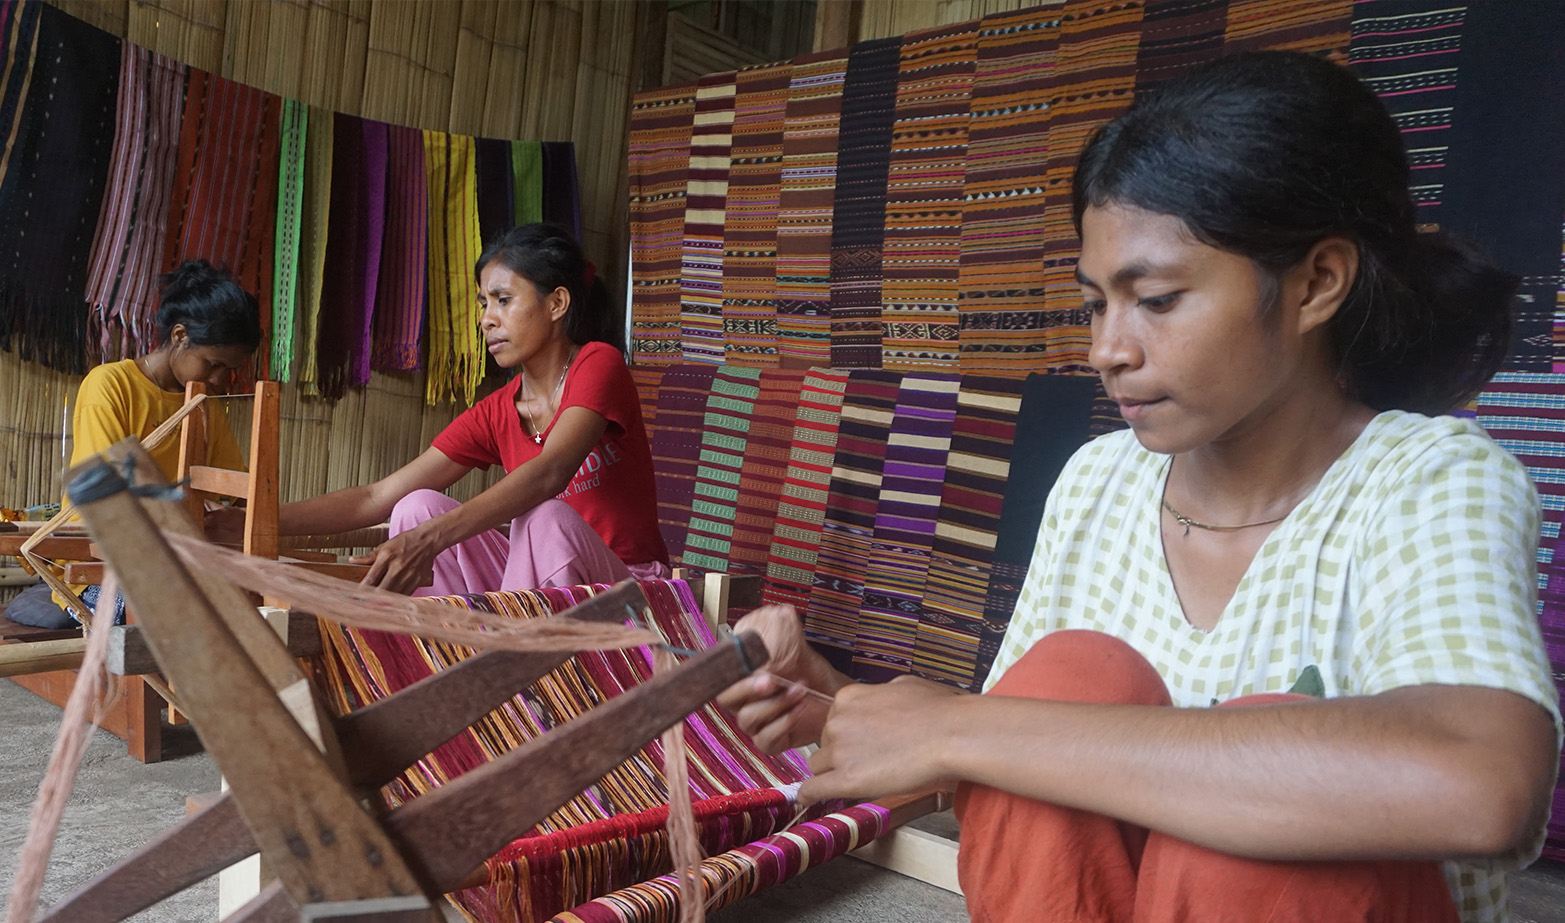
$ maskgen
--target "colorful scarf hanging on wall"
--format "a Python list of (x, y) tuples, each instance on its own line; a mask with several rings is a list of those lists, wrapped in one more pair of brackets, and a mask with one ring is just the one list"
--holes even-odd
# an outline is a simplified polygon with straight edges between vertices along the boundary
[(812, 370), (807, 374), (798, 397), (798, 406), (783, 487), (778, 502), (763, 587), (763, 599), (766, 603), (792, 605), (803, 614), (808, 607), (817, 562), (840, 426), (840, 412), (849, 376), (848, 370)]
[(332, 168), (335, 144), (334, 113), (321, 108), (310, 106), (309, 121), (313, 127), (306, 150), (300, 243), (299, 300), (296, 311), (299, 330), (295, 353), (301, 365), (298, 378), (306, 394), (319, 396), (317, 361), (322, 300), (326, 270), (326, 249), (329, 242)]
[(422, 134), (418, 129), (388, 126), (385, 231), (374, 313), (372, 369), (409, 372), (421, 366), (420, 345), (423, 335), (427, 290), (428, 214), (429, 206)]
[(476, 142), (477, 205), (479, 213), (480, 239), (485, 247), (501, 233), (515, 224), (515, 177), (511, 161), (512, 145), (510, 141), (479, 138)]
[(188, 69), (182, 64), (130, 43), (123, 44), (112, 165), (93, 248), (87, 291), (91, 331), (89, 362), (111, 362), (143, 353), (155, 347), (155, 315), (158, 304), (157, 277), (160, 270), (168, 218), (167, 204), (173, 189)]
[(281, 134), (279, 156), (278, 201), (273, 279), (273, 301), (270, 369), (275, 379), (284, 382), (291, 380), (294, 359), (295, 321), (299, 298), (300, 240), (303, 215), (309, 106), (295, 100), (285, 98), (280, 123)]
[(0, 348), (16, 349), (20, 356), (68, 371), (83, 372), (87, 319), (84, 296), (97, 221), (110, 169), (121, 59), (119, 44), (113, 38), (47, 5), (6, 4), (0, 18), (9, 46), (0, 93), (0, 128), (7, 129), (0, 161)]
[(741, 70), (737, 76), (731, 164), (723, 247), (722, 312), (725, 348), (729, 361), (744, 355), (754, 365), (769, 366), (777, 363), (778, 343), (777, 310), (777, 226), (781, 180), (783, 132), (791, 65), (779, 64)]
[(573, 142), (541, 142), (543, 186), (542, 220), (560, 225), (570, 230), (577, 241), (582, 240), (580, 192)]
[(322, 395), (334, 401), (342, 396), (350, 384), (360, 388), (369, 380), (371, 323), (376, 302), (385, 225), (388, 144), (387, 124), (338, 113), (334, 118), (330, 214), (332, 231), (326, 251), (326, 271), (321, 302), (331, 309), (322, 313), (317, 350), (318, 383)]
[(632, 353), (636, 364), (672, 365), (680, 362), (681, 298), (683, 242), (695, 99), (695, 87), (683, 87), (640, 94), (632, 106), (629, 148), (629, 172), (632, 266)]
[(428, 202), (428, 348), (426, 398), (431, 404), (456, 399), (471, 404), (484, 373), (486, 355), (480, 347), (479, 316), (470, 272), (482, 249), (476, 195), (475, 143), (471, 137), (426, 130), (424, 136)]
[(513, 209), (517, 224), (534, 223), (543, 221), (543, 164), (541, 143), (534, 141), (511, 141)]

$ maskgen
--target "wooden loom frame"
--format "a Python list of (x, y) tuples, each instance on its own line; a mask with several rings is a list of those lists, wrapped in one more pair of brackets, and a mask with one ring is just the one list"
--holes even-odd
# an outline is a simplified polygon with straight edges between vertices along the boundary
[[(145, 614), (142, 629), (166, 674), (186, 687), (190, 717), (232, 788), (49, 910), (45, 921), (118, 921), (258, 850), (278, 879), (228, 919), (240, 923), (289, 920), (438, 921), (437, 896), (465, 884), (481, 863), (666, 729), (767, 660), (760, 638), (747, 634), (706, 651), (557, 729), (393, 810), (366, 809), (359, 802), (400, 771), (571, 656), (563, 653), (485, 652), (341, 719), (329, 716), (321, 697), (242, 592), (217, 575), (187, 571), (161, 534), (164, 529), (195, 536), (199, 530), (177, 501), (139, 499), (118, 471), (125, 465), (140, 484), (163, 482), (150, 458), (130, 440), (72, 471), (69, 491), (131, 601)], [(629, 581), (556, 617), (616, 620), (645, 601), (637, 584)]]

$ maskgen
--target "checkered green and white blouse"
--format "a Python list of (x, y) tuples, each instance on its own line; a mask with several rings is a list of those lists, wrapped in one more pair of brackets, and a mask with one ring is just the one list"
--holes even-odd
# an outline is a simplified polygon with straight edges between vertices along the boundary
[[(1559, 707), (1536, 617), (1536, 550), (1540, 503), (1524, 468), (1469, 420), (1390, 411), (1377, 415), (1298, 507), (1265, 539), (1213, 630), (1201, 631), (1187, 622), (1174, 589), (1162, 548), (1160, 506), (1171, 457), (1149, 452), (1127, 431), (1102, 437), (1076, 452), (1052, 490), (1015, 615), (986, 683), (986, 689), (1039, 638), (1065, 628), (1107, 632), (1130, 643), (1161, 673), (1177, 707), (1200, 707), (1253, 693), (1289, 691), (1303, 677), (1328, 697), (1371, 695), (1414, 684), (1473, 685), (1511, 690), (1545, 707), (1560, 727)], [(1507, 861), (1446, 864), (1446, 874), (1464, 921), (1500, 921), (1509, 918), (1506, 872), (1536, 858), (1545, 835), (1541, 825), (1533, 846)]]

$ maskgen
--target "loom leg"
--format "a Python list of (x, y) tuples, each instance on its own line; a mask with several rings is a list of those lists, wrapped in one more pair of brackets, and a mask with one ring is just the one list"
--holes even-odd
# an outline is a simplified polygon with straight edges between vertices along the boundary
[(127, 722), (127, 749), (131, 756), (144, 763), (160, 762), (162, 758), (162, 730), (161, 713), (164, 703), (163, 699), (138, 677), (120, 677), (121, 689), (126, 699), (124, 704)]

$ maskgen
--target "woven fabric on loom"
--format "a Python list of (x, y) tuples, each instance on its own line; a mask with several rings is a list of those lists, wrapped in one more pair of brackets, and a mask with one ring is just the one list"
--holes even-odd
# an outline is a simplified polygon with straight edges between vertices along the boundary
[[(877, 839), (886, 829), (888, 813), (876, 804), (861, 804), (803, 823), (783, 832), (703, 861), (700, 872), (703, 892), (711, 902), (710, 909), (721, 908)], [(679, 919), (678, 882), (671, 874), (614, 893), (554, 917), (552, 923), (676, 923)]]
[(970, 109), (977, 54), (976, 22), (913, 33), (905, 37), (901, 48), (886, 197), (881, 366), (902, 370), (950, 370), (957, 364), (959, 333), (958, 301), (962, 211)]
[(1036, 367), (1043, 348), (1044, 222), (1045, 191), (1042, 180), (1049, 139), (1049, 93), (1059, 37), (1059, 21), (1035, 9), (989, 16), (982, 20), (978, 35), (962, 205), (959, 273), (960, 365), (963, 370), (991, 369), (1017, 372)]
[(750, 421), (759, 388), (760, 368), (720, 367), (713, 380), (703, 419), (699, 462), (694, 482), (689, 521), (681, 565), (700, 571), (727, 571), (741, 470), (745, 455)]
[[(607, 891), (669, 870), (666, 842), (655, 826), (667, 804), (661, 743), (654, 741), (551, 815), (533, 831), (490, 860), (491, 885), (453, 895), (463, 910), (484, 920), (541, 920)], [(383, 790), (392, 805), (403, 803), (589, 711), (592, 707), (651, 678), (651, 652), (638, 650), (581, 653), (423, 759)], [(785, 794), (764, 791), (800, 782), (807, 774), (801, 754), (767, 757), (716, 707), (710, 704), (687, 719), (686, 734), (692, 792), (710, 822), (702, 824), (705, 848), (718, 851), (786, 824), (792, 813)], [(469, 649), (403, 636), (325, 627), (327, 672), (336, 709), (373, 702), (472, 655)], [(651, 623), (671, 645), (700, 650), (716, 642), (685, 585), (677, 582), (645, 583)], [(444, 601), (521, 618), (547, 617), (588, 597), (588, 587), (488, 594)], [(725, 808), (735, 812), (728, 822), (714, 815)]]
[[(258, 297), (263, 327), (269, 327), (275, 231), (281, 98), (191, 67), (184, 110), (176, 182), (172, 199), (163, 263), (165, 271), (185, 259), (204, 258), (233, 272), (241, 286)], [(265, 377), (269, 331), (264, 331), (256, 375)]]
[(854, 650), (855, 678), (869, 682), (886, 681), (911, 670), (928, 576), (960, 385), (955, 376), (907, 375), (902, 381), (888, 439)]
[(300, 364), (298, 379), (305, 394), (314, 396), (319, 394), (317, 383), (317, 351), (322, 291), (324, 287), (325, 257), (330, 228), (331, 181), (334, 145), (334, 112), (312, 105), (308, 119), (314, 130), (310, 132), (305, 157), (305, 173), (300, 236), (299, 299), (296, 312), (299, 330), (295, 355)]
[(664, 373), (657, 391), (656, 431), (650, 440), (658, 498), (660, 531), (672, 563), (679, 564), (685, 549), (687, 527), (691, 516), (695, 477), (699, 466), (706, 405), (718, 367), (703, 364), (671, 367)]
[(1034, 548), (1048, 493), (1070, 456), (1089, 439), (1097, 380), (1087, 376), (1056, 374), (1032, 374), (1023, 383), (1021, 407), (1017, 418), (1013, 456), (996, 537), (993, 566), (984, 609), (984, 622), (973, 679), (981, 686), (988, 673), (1013, 614)]
[(270, 366), (275, 380), (286, 382), (292, 378), (295, 320), (298, 298), (299, 247), (305, 183), (305, 168), (308, 127), (308, 106), (296, 100), (284, 99), (280, 123), (279, 169), (273, 279), (272, 340)]
[(883, 254), (891, 138), (895, 118), (900, 38), (862, 42), (851, 49), (844, 84), (832, 234), (831, 321), (831, 364), (836, 367), (855, 368), (879, 367), (881, 359)]
[(781, 178), (784, 115), (792, 65), (783, 62), (739, 71), (736, 80), (732, 150), (723, 244), (722, 312), (726, 362), (749, 365), (774, 365), (779, 361), (776, 292), (777, 227)]
[(372, 368), (380, 370), (411, 371), (421, 365), (420, 344), (423, 333), (427, 291), (428, 217), (427, 181), (422, 133), (417, 129), (389, 125), (387, 139), (385, 230), (373, 322)]
[(775, 525), (767, 562), (762, 598), (766, 603), (792, 605), (803, 614), (808, 607), (818, 555), (840, 426), (841, 407), (849, 376), (848, 370), (813, 370), (807, 374), (798, 397), (797, 417), (793, 430), (784, 482), (777, 505)]
[(111, 362), (150, 351), (154, 346), (157, 285), (168, 218), (167, 204), (172, 193), (185, 92), (186, 66), (128, 42), (123, 44), (112, 164), (90, 260), (87, 297), (95, 356), (88, 356), (89, 362)]
[(478, 326), (480, 313), (473, 295), (472, 268), (482, 249), (477, 210), (474, 138), (426, 129), (423, 133), (428, 201), (428, 348), (426, 400), (431, 404), (457, 399), (471, 405), (486, 368)]
[(1229, 0), (1224, 50), (1228, 52), (1266, 49), (1299, 51), (1328, 55), (1340, 63), (1345, 63), (1349, 44), (1352, 0), (1317, 0), (1303, 5), (1289, 0)]
[[(1542, 518), (1538, 557), (1541, 627), (1558, 687), (1565, 695), (1565, 561), (1558, 557), (1561, 546), (1561, 524), (1565, 514), (1565, 374), (1504, 372), (1497, 374), (1477, 401), (1477, 421), (1498, 443), (1526, 466), (1542, 500)], [(1546, 855), (1565, 860), (1565, 781), (1555, 788)]]
[[(52, 7), (29, 4), (5, 9), (14, 26), (5, 30), (17, 44), (9, 55), (0, 125), (6, 130), (0, 166), (0, 348), (14, 349), (21, 358), (67, 372), (83, 372), (88, 313), (83, 299), (96, 227), (111, 164), (120, 67), (120, 41)], [(14, 97), (8, 84), (21, 83)]]
[(841, 672), (853, 676), (853, 659), (866, 578), (873, 547), (875, 520), (879, 502), (888, 440), (899, 395), (901, 374), (872, 369), (852, 371), (845, 391), (821, 539), (804, 625), (807, 639)]
[(671, 365), (681, 361), (681, 290), (683, 243), (696, 87), (674, 87), (637, 95), (632, 109), (629, 139), (629, 180), (632, 263), (632, 353), (635, 364)]
[(636, 385), (642, 414), (643, 424), (650, 442), (654, 437), (656, 425), (658, 393), (664, 370), (662, 366), (630, 365), (630, 370), (632, 378)]
[(769, 368), (761, 372), (758, 393), (751, 416), (740, 476), (728, 567), (729, 573), (762, 575), (767, 569), (767, 559), (777, 519), (779, 499), (783, 493), (791, 443), (799, 408), (799, 400), (805, 377), (804, 370)]
[(513, 209), (516, 224), (536, 223), (543, 220), (543, 183), (541, 142), (513, 140), (511, 146)]
[(680, 290), (682, 355), (686, 361), (721, 362), (725, 355), (722, 325), (723, 248), (725, 213), (729, 182), (736, 73), (730, 72), (702, 77), (697, 87), (690, 147), (688, 193), (684, 215), (684, 232)]
[(385, 223), (387, 164), (387, 124), (338, 113), (335, 117), (333, 168), (331, 183), (331, 230), (325, 262), (330, 268), (324, 279), (323, 303), (329, 307), (319, 324), (317, 354), (318, 383), (321, 394), (331, 400), (340, 399), (350, 384), (361, 388), (368, 380), (372, 314), (376, 301)]
[(1090, 319), (1081, 306), (1080, 290), (1074, 275), (1080, 244), (1072, 222), (1071, 185), (1076, 161), (1092, 132), (1130, 107), (1134, 91), (1142, 11), (1141, 3), (1106, 0), (1068, 0), (1062, 12), (1060, 34), (1046, 168), (1044, 342), (1048, 366), (1085, 365), (1090, 344)]
[(1023, 383), (1021, 379), (969, 375), (962, 377), (946, 467), (914, 655), (914, 674), (978, 691), (984, 678), (974, 676), (997, 534), (1011, 463)]
[(838, 134), (847, 61), (846, 51), (800, 55), (793, 62), (785, 115), (777, 237), (776, 287), (779, 351), (783, 359), (821, 366), (830, 361), (831, 249)]

